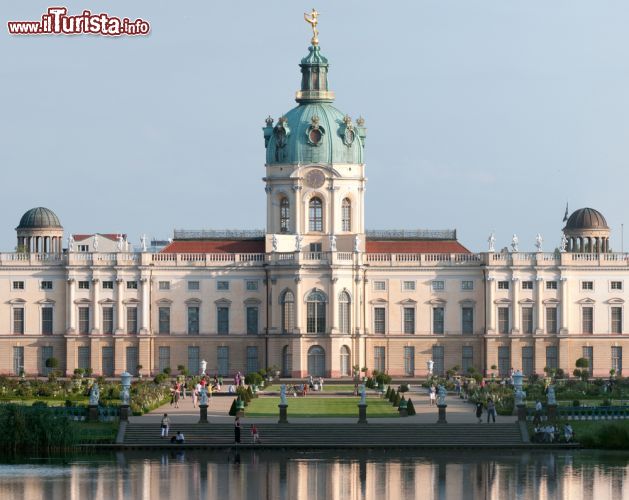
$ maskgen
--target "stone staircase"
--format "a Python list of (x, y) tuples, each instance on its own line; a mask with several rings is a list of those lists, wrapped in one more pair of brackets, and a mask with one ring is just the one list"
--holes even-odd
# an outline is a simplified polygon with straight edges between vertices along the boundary
[[(519, 423), (499, 424), (380, 424), (373, 419), (368, 425), (361, 425), (354, 423), (319, 423), (257, 424), (262, 446), (284, 448), (394, 448), (398, 447), (435, 448), (510, 448), (530, 445), (523, 442)], [(170, 436), (181, 430), (186, 438), (186, 447), (228, 447), (234, 444), (233, 425), (227, 423), (194, 424), (176, 424), (170, 428)], [(124, 446), (129, 448), (142, 447), (169, 447), (178, 445), (171, 445), (169, 439), (161, 439), (159, 424), (150, 424), (128, 423), (124, 438)], [(250, 431), (250, 424), (244, 423), (241, 430), (241, 446), (253, 445)]]

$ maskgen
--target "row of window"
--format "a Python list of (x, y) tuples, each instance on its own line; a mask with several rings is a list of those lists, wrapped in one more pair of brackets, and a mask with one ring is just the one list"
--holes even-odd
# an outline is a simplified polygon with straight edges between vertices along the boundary
[[(373, 308), (373, 331), (377, 334), (385, 334), (387, 331), (387, 307), (377, 306)], [(416, 311), (415, 307), (403, 307), (402, 322), (402, 331), (406, 334), (416, 334)], [(474, 311), (473, 307), (461, 307), (461, 332), (464, 334), (473, 334), (474, 330)], [(445, 314), (445, 308), (441, 306), (432, 307), (432, 333), (437, 334), (444, 334)]]
[[(323, 203), (320, 197), (314, 197), (310, 199), (308, 207), (308, 229), (312, 232), (323, 232)], [(285, 233), (290, 232), (291, 220), (290, 203), (287, 197), (283, 197), (280, 201), (280, 232)], [(341, 230), (345, 232), (352, 232), (351, 206), (351, 202), (348, 198), (342, 199), (341, 210)]]
[[(216, 332), (219, 334), (230, 334), (230, 307), (227, 305), (218, 305), (216, 308)], [(259, 333), (259, 309), (257, 305), (248, 305), (245, 307), (246, 327), (246, 334), (255, 335)], [(200, 333), (200, 307), (196, 305), (187, 306), (187, 333), (190, 335), (195, 335)], [(158, 309), (158, 334), (171, 334), (171, 310), (170, 306), (160, 306)]]
[[(594, 291), (594, 281), (584, 280), (579, 283), (582, 291)], [(623, 281), (609, 281), (609, 290), (622, 291), (623, 289)], [(500, 290), (508, 290), (510, 287), (510, 282), (505, 280), (497, 281), (497, 288)], [(534, 281), (525, 280), (521, 282), (521, 288), (524, 290), (533, 290), (534, 286), (533, 287)], [(557, 281), (546, 281), (545, 284), (547, 290), (557, 290)]]
[[(217, 375), (226, 376), (230, 374), (230, 364), (229, 347), (220, 345), (217, 349), (216, 367), (217, 365)], [(108, 376), (114, 376), (114, 347), (105, 346), (100, 349), (102, 374)], [(138, 346), (127, 346), (125, 350), (126, 358), (125, 363), (127, 372), (133, 375), (138, 375), (139, 359)], [(47, 360), (54, 357), (54, 350), (52, 346), (44, 346), (39, 348), (39, 373), (45, 376), (49, 374), (52, 368), (48, 366)], [(188, 346), (187, 355), (187, 368), (190, 373), (198, 374), (200, 370), (200, 348), (196, 346)], [(259, 359), (258, 346), (246, 346), (246, 373), (257, 372), (259, 368)], [(13, 351), (13, 371), (15, 375), (20, 375), (25, 370), (24, 346), (14, 346)], [(77, 368), (87, 369), (92, 367), (91, 358), (91, 348), (87, 346), (79, 346), (77, 350)], [(158, 351), (158, 368), (160, 372), (171, 367), (170, 346), (159, 346)]]
[[(623, 333), (623, 309), (619, 306), (612, 306), (609, 308), (610, 318), (610, 333), (615, 333), (619, 334)], [(581, 308), (581, 332), (590, 334), (594, 332), (594, 308), (591, 306), (585, 306)], [(498, 333), (505, 334), (510, 333), (510, 307), (498, 307)], [(558, 333), (558, 315), (556, 307), (548, 307), (545, 309), (546, 317), (546, 333), (553, 334)], [(534, 324), (532, 307), (522, 307), (521, 312), (521, 329), (522, 333), (533, 333)]]
[[(444, 376), (446, 370), (445, 361), (445, 346), (437, 345), (432, 346), (431, 358), (433, 362), (433, 372), (435, 375)], [(404, 375), (409, 376), (415, 376), (415, 346), (405, 346), (403, 354), (404, 364)], [(385, 373), (388, 369), (386, 355), (386, 347), (382, 346), (374, 346), (374, 369)], [(461, 359), (461, 370), (466, 373), (470, 367), (474, 367), (474, 353), (473, 346), (462, 346)]]
[[(216, 280), (216, 290), (221, 291), (230, 291), (230, 281), (224, 280)], [(246, 291), (257, 291), (259, 288), (259, 280), (246, 280)], [(53, 280), (43, 280), (39, 282), (40, 290), (53, 290)], [(189, 280), (187, 283), (187, 290), (194, 291), (200, 290), (200, 281), (196, 280)], [(78, 289), (86, 290), (91, 288), (91, 282), (87, 280), (81, 280), (77, 282)], [(12, 281), (12, 290), (25, 290), (25, 281)], [(159, 290), (170, 290), (171, 286), (171, 281), (158, 281)], [(105, 280), (101, 282), (102, 289), (114, 289), (114, 281)], [(127, 289), (138, 289), (138, 281), (132, 280), (125, 282)]]
[[(417, 282), (414, 280), (403, 280), (401, 283), (401, 287), (402, 291), (415, 291), (417, 288)], [(373, 280), (373, 291), (387, 291), (387, 280)], [(433, 291), (444, 291), (446, 287), (445, 281), (441, 280), (432, 280), (430, 286)], [(474, 290), (474, 280), (462, 280), (460, 283), (460, 289), (464, 291), (469, 291)]]

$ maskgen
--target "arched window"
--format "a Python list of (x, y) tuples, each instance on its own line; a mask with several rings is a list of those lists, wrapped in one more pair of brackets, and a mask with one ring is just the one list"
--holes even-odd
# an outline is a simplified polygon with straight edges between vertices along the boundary
[(322, 223), (322, 203), (321, 199), (317, 197), (313, 197), (309, 203), (309, 231), (317, 231), (319, 232), (323, 230)]
[(281, 308), (281, 317), (282, 325), (281, 323), (282, 333), (290, 333), (294, 330), (295, 326), (295, 318), (294, 295), (290, 290), (286, 290), (282, 295), (280, 300)]
[(326, 297), (322, 292), (315, 290), (308, 295), (307, 302), (307, 333), (324, 333), (326, 326)]
[(340, 332), (347, 334), (351, 333), (350, 304), (350, 296), (346, 291), (342, 291), (339, 297), (339, 324)]
[(342, 211), (341, 215), (342, 219), (342, 231), (347, 231), (347, 232), (351, 231), (351, 202), (348, 198), (344, 198), (342, 202)]
[(290, 220), (290, 207), (288, 198), (283, 197), (280, 202), (280, 232), (285, 233), (289, 232)]
[(320, 346), (312, 346), (308, 352), (308, 374), (314, 377), (321, 377), (325, 376), (325, 353), (324, 349)]
[(283, 377), (290, 377), (292, 372), (292, 356), (289, 345), (285, 345), (282, 350), (282, 373), (281, 371)]
[(340, 370), (341, 376), (350, 376), (350, 352), (348, 346), (342, 345), (340, 352)]

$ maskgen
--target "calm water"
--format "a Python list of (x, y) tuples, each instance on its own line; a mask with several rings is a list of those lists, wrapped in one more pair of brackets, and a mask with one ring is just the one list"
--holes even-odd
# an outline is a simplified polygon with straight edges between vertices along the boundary
[(240, 453), (187, 451), (179, 453), (139, 452), (48, 460), (35, 458), (14, 463), (0, 463), (0, 500), (22, 499), (35, 500), (65, 499), (72, 500), (165, 499), (327, 499), (377, 500), (386, 499), (558, 499), (629, 500), (629, 453), (567, 452), (530, 453), (410, 452), (260, 452), (244, 451)]

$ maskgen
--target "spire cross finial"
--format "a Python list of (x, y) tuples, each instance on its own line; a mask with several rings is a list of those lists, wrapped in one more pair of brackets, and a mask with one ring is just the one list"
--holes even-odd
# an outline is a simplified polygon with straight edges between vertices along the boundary
[(318, 20), (319, 13), (313, 7), (311, 14), (304, 13), (304, 17), (305, 21), (311, 25), (313, 33), (313, 36), (310, 43), (314, 46), (318, 46), (318, 32), (317, 28)]

